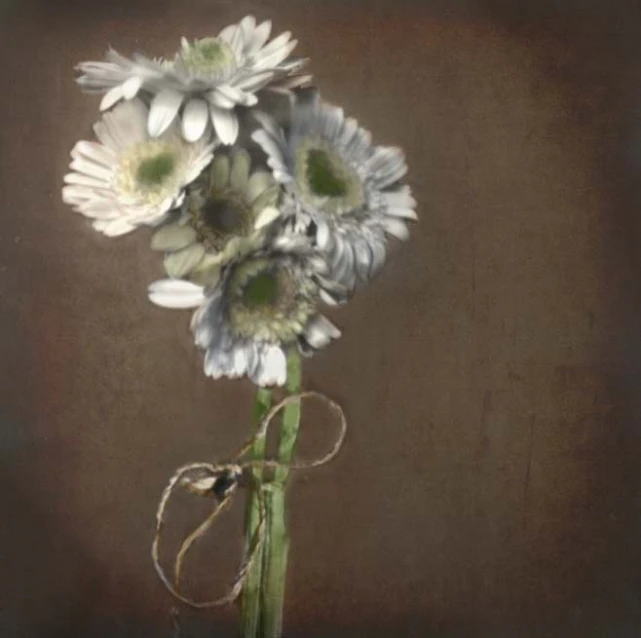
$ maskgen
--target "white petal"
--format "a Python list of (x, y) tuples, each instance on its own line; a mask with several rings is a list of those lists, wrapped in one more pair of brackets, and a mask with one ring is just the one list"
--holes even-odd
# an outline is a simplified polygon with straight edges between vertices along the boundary
[(190, 100), (185, 107), (182, 118), (182, 132), (185, 139), (190, 142), (194, 142), (201, 138), (206, 129), (209, 115), (209, 106), (204, 100), (195, 98)]
[(416, 211), (410, 208), (388, 208), (384, 213), (389, 216), (407, 219), (417, 221), (418, 217)]
[(194, 308), (199, 306), (205, 301), (204, 288), (193, 283), (181, 280), (166, 279), (157, 281), (150, 285), (148, 291), (149, 299), (155, 304), (163, 307), (172, 308)]
[(104, 181), (104, 187), (108, 187), (111, 178), (113, 173), (111, 169), (105, 167), (88, 160), (80, 156), (73, 160), (70, 165), (71, 169), (83, 174), (91, 176)]
[(122, 86), (122, 90), (123, 96), (126, 100), (130, 100), (134, 98), (138, 93), (141, 87), (142, 87), (143, 81), (141, 77), (136, 76), (126, 80)]
[(239, 124), (238, 119), (234, 111), (222, 109), (212, 106), (211, 111), (212, 122), (217, 135), (221, 142), (226, 145), (231, 145), (236, 141), (239, 129)]
[(331, 244), (331, 235), (328, 224), (322, 221), (317, 221), (317, 228), (316, 241), (320, 250), (328, 250)]
[(406, 224), (399, 219), (393, 218), (388, 218), (383, 219), (383, 226), (386, 232), (396, 237), (401, 240), (407, 240), (409, 237), (409, 231)]
[(247, 49), (247, 54), (252, 55), (262, 47), (268, 39), (271, 32), (272, 24), (270, 20), (266, 20), (256, 27), (253, 33), (252, 39)]
[(255, 229), (259, 229), (265, 227), (271, 223), (280, 216), (281, 213), (280, 210), (275, 207), (268, 207), (264, 208), (258, 216), (254, 225)]
[(243, 33), (244, 41), (247, 42), (251, 41), (254, 31), (256, 27), (256, 18), (252, 15), (247, 15), (241, 20), (240, 25)]
[(322, 315), (318, 315), (310, 320), (305, 328), (305, 338), (312, 347), (319, 349), (324, 347), (329, 344), (332, 340), (341, 337), (341, 331)]
[(291, 32), (287, 31), (281, 34), (272, 40), (257, 53), (256, 58), (257, 62), (261, 63), (263, 59), (278, 51), (284, 47), (290, 42), (291, 36)]
[(262, 57), (262, 51), (260, 61), (255, 66), (256, 69), (261, 69), (276, 68), (293, 50), (297, 45), (297, 40), (293, 40), (280, 48), (274, 51), (269, 55)]
[(227, 44), (231, 43), (239, 26), (238, 24), (233, 24), (226, 27), (219, 33), (218, 38)]
[(94, 228), (107, 236), (112, 237), (120, 236), (132, 231), (136, 228), (123, 219), (119, 219), (111, 221), (98, 220), (93, 223)]
[(74, 147), (71, 153), (72, 157), (76, 157), (78, 154), (84, 156), (96, 162), (105, 166), (111, 166), (116, 162), (117, 156), (110, 148), (94, 142), (83, 141), (79, 141)]
[(240, 104), (246, 106), (254, 106), (258, 101), (257, 97), (249, 93), (247, 93), (236, 87), (228, 84), (226, 85), (221, 85), (216, 88), (216, 95), (219, 96), (221, 95), (232, 104)]
[(235, 107), (235, 102), (216, 89), (215, 89), (206, 94), (209, 101), (213, 106), (218, 107), (222, 109), (231, 109)]
[(153, 99), (151, 105), (148, 122), (148, 132), (151, 137), (157, 137), (163, 134), (169, 127), (175, 119), (183, 100), (183, 94), (177, 91), (170, 89), (162, 89)]
[(149, 112), (146, 106), (137, 98), (117, 105), (114, 109), (104, 114), (101, 122), (97, 123), (94, 128), (100, 140), (115, 151), (122, 150), (147, 139), (146, 126)]
[(253, 133), (251, 137), (274, 162), (275, 164), (275, 169), (285, 169), (285, 162), (281, 148), (275, 139), (264, 130), (258, 130)]
[(418, 204), (407, 189), (403, 190), (383, 192), (382, 195), (387, 204), (390, 208), (413, 208)]
[(101, 101), (100, 106), (100, 111), (105, 111), (109, 109), (124, 97), (122, 85), (117, 85), (108, 91), (104, 96)]
[(66, 174), (63, 181), (67, 184), (74, 184), (78, 185), (91, 187), (99, 189), (106, 189), (107, 185), (105, 184), (104, 180), (100, 180), (80, 173), (72, 172), (73, 173)]
[(274, 77), (273, 71), (270, 70), (266, 71), (255, 73), (247, 77), (240, 77), (237, 79), (230, 79), (230, 82), (236, 87), (246, 92), (250, 91), (254, 91), (262, 87)]
[(287, 370), (286, 358), (282, 349), (277, 346), (272, 346), (267, 349), (262, 358), (261, 363), (260, 379), (259, 382), (262, 385), (282, 385), (286, 382)]

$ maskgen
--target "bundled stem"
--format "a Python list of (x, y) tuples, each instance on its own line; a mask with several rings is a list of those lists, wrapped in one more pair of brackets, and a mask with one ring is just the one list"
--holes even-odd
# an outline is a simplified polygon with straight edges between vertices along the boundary
[[(263, 556), (265, 548), (265, 543), (257, 548), (258, 554), (249, 571), (244, 585), (241, 603), (241, 628), (240, 635), (244, 638), (260, 638), (261, 625)], [(260, 519), (260, 510), (257, 489), (263, 489), (263, 468), (253, 468), (253, 472), (256, 486), (251, 489), (246, 513), (245, 534), (245, 548), (249, 547), (258, 527)], [(272, 406), (272, 393), (270, 389), (259, 388), (256, 394), (254, 412), (254, 419), (257, 427), (261, 420)], [(250, 453), (251, 461), (260, 461), (264, 459), (266, 447), (266, 435), (256, 437)]]
[[(278, 448), (278, 461), (282, 465), (275, 470), (273, 480), (266, 495), (265, 504), (268, 543), (263, 558), (263, 638), (281, 638), (289, 542), (286, 524), (286, 484), (289, 472), (288, 467), (293, 459), (299, 432), (301, 407), (299, 400), (288, 404), (284, 409)], [(291, 395), (300, 392), (302, 376), (300, 355), (292, 350), (288, 358), (287, 390)]]
[[(286, 405), (284, 409), (276, 459), (280, 465), (274, 470), (272, 480), (264, 482), (265, 477), (262, 469), (253, 469), (256, 484), (252, 489), (247, 512), (245, 542), (250, 543), (259, 524), (260, 514), (256, 490), (261, 489), (264, 494), (266, 525), (265, 537), (245, 582), (242, 600), (241, 617), (241, 638), (281, 638), (289, 539), (286, 526), (286, 514), (285, 491), (289, 471), (287, 467), (293, 460), (300, 424), (300, 399)], [(287, 391), (292, 395), (301, 391), (301, 363), (299, 353), (291, 352), (288, 357)], [(255, 415), (258, 423), (271, 406), (271, 391), (262, 389), (257, 392)], [(265, 460), (266, 437), (262, 436), (256, 439), (251, 451), (251, 460), (256, 461)]]

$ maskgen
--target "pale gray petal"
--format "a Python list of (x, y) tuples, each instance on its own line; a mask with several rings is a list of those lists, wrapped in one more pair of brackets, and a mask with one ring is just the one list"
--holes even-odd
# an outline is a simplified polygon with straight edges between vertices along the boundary
[(164, 259), (164, 266), (167, 273), (170, 277), (175, 278), (184, 277), (200, 263), (205, 254), (205, 247), (199, 243), (194, 243), (178, 251), (167, 254)]
[(190, 226), (179, 224), (170, 224), (160, 228), (152, 237), (151, 242), (151, 249), (161, 251), (174, 251), (179, 250), (188, 246), (197, 240), (197, 232)]
[(270, 186), (274, 184), (274, 181), (270, 173), (263, 171), (254, 171), (249, 178), (246, 192), (248, 200), (251, 203)]
[(244, 149), (239, 149), (232, 154), (230, 180), (231, 186), (238, 191), (244, 192), (248, 183), (251, 160), (248, 152)]
[(230, 176), (230, 161), (228, 155), (219, 154), (214, 158), (212, 166), (212, 187), (217, 190), (224, 189), (228, 184)]

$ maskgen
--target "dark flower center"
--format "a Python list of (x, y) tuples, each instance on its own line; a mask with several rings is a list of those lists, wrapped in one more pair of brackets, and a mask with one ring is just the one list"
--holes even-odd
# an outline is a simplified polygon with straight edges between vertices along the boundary
[(162, 152), (155, 156), (143, 160), (138, 167), (136, 176), (139, 183), (151, 187), (160, 185), (173, 171), (175, 167), (175, 159), (173, 154), (169, 152)]
[(341, 174), (341, 170), (324, 150), (318, 149), (309, 149), (307, 156), (307, 176), (310, 189), (316, 195), (324, 197), (344, 197), (348, 192), (348, 184)]
[(233, 237), (245, 237), (251, 234), (253, 226), (253, 222), (251, 210), (242, 195), (231, 190), (213, 192), (203, 201), (197, 201), (189, 208), (193, 226), (197, 232), (200, 240), (206, 247), (217, 251), (222, 250)]
[(244, 226), (247, 218), (245, 207), (229, 198), (214, 198), (207, 201), (203, 208), (203, 216), (205, 224), (209, 227), (222, 233), (229, 234), (237, 234)]
[(269, 272), (262, 272), (251, 279), (246, 285), (243, 291), (243, 302), (248, 307), (262, 307), (273, 306), (277, 301), (279, 294), (279, 282), (275, 273)]

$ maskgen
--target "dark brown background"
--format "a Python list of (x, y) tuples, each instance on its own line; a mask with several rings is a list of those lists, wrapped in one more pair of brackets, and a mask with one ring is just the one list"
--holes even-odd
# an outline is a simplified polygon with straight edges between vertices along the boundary
[[(638, 257), (641, 208), (641, 13), (636, 2), (505, 0), (449, 1), (134, 1), (56, 2), (3, 2), (0, 35), (0, 321), (1, 635), (7, 638), (170, 636), (169, 600), (154, 576), (148, 555), (156, 499), (172, 469), (185, 462), (227, 456), (248, 432), (252, 388), (248, 382), (213, 382), (205, 378), (187, 329), (188, 315), (153, 308), (145, 298), (146, 285), (161, 273), (145, 231), (113, 241), (101, 237), (60, 202), (60, 186), (73, 142), (89, 134), (98, 99), (81, 95), (73, 82), (75, 62), (99, 57), (108, 43), (126, 53), (139, 46), (158, 56), (174, 49), (180, 35), (206, 36), (249, 12), (274, 19), (276, 31), (294, 30), (327, 99), (341, 103), (383, 142), (405, 147), (421, 218), (410, 242), (395, 252), (381, 278), (334, 316), (345, 337), (306, 366), (306, 385), (341, 399), (350, 418), (349, 441), (334, 466), (297, 479), (291, 491), (293, 551), (286, 611), (287, 637), (629, 637), (641, 635), (640, 512), (641, 264)], [(232, 574), (241, 514), (237, 511), (219, 533), (199, 547), (194, 592), (206, 596)], [(185, 636), (233, 636), (237, 613), (231, 609), (202, 615), (183, 614)], [(174, 517), (174, 536), (197, 518), (179, 505)], [(317, 413), (307, 421), (307, 432), (323, 423)]]

